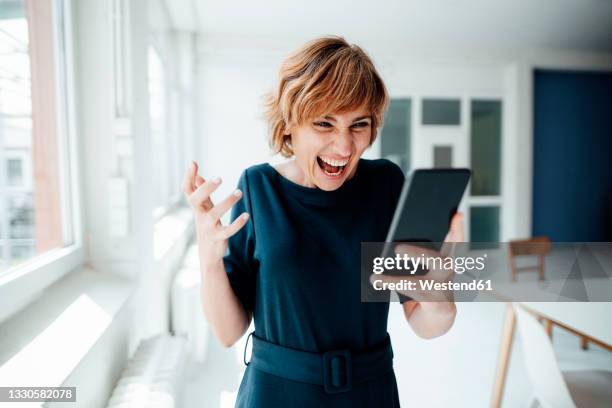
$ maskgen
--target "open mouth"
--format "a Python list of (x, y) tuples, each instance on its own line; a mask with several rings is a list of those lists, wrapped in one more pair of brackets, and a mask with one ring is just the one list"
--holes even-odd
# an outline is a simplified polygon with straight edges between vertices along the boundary
[(336, 177), (342, 175), (346, 168), (349, 161), (348, 159), (338, 160), (331, 159), (319, 156), (317, 156), (317, 162), (319, 166), (325, 174), (332, 177)]

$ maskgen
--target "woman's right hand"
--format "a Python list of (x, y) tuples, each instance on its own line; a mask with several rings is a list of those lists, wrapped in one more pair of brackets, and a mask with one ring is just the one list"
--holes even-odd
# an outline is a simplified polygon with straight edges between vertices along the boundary
[(227, 240), (241, 229), (248, 222), (249, 214), (245, 212), (238, 217), (228, 226), (222, 225), (220, 218), (242, 197), (242, 192), (237, 190), (215, 206), (209, 196), (221, 185), (221, 178), (212, 179), (207, 181), (198, 174), (198, 164), (194, 161), (186, 171), (184, 181), (184, 193), (194, 213), (196, 225), (196, 232), (200, 254), (200, 260), (201, 266), (214, 265), (221, 261), (227, 250)]
[(242, 192), (236, 191), (215, 206), (209, 196), (221, 185), (221, 179), (206, 180), (198, 174), (198, 164), (194, 161), (186, 172), (184, 182), (184, 193), (190, 205), (194, 212), (201, 273), (201, 299), (203, 311), (209, 322), (213, 332), (223, 345), (228, 347), (235, 343), (245, 332), (250, 324), (251, 314), (245, 310), (232, 288), (223, 263), (223, 258), (227, 250), (228, 239), (239, 231), (248, 221), (249, 216), (246, 212), (238, 216), (230, 225), (224, 226), (219, 219), (242, 197)]

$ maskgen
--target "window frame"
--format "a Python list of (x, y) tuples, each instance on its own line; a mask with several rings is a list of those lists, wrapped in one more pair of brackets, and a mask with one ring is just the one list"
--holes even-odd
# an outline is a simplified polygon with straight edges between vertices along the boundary
[[(157, 222), (183, 205), (183, 195), (179, 188), (174, 194), (171, 186), (180, 185), (180, 178), (172, 182), (174, 177), (180, 177), (181, 172), (180, 165), (184, 160), (182, 151), (179, 147), (185, 139), (179, 128), (180, 118), (180, 110), (178, 106), (183, 103), (185, 95), (178, 81), (168, 63), (170, 56), (166, 55), (167, 49), (163, 47), (163, 41), (155, 35), (151, 33), (151, 42), (148, 48), (156, 54), (162, 69), (163, 81), (163, 96), (165, 107), (162, 123), (164, 138), (176, 137), (176, 144), (164, 143), (167, 147), (165, 151), (166, 155), (165, 159), (167, 167), (167, 183), (164, 187), (163, 203), (158, 205), (156, 196), (152, 217)], [(167, 32), (158, 35), (170, 35)], [(154, 132), (151, 128), (151, 138)]]
[[(58, 156), (60, 183), (60, 197), (64, 246), (48, 251), (11, 268), (0, 275), (0, 321), (4, 320), (38, 297), (44, 289), (68, 273), (83, 265), (85, 261), (81, 196), (81, 187), (79, 174), (78, 145), (76, 136), (75, 75), (74, 71), (73, 30), (73, 15), (72, 2), (68, 0), (50, 0), (54, 50), (54, 65), (56, 97), (55, 113), (57, 116)], [(37, 52), (35, 46), (30, 45), (31, 52)], [(29, 17), (29, 22), (38, 19)]]

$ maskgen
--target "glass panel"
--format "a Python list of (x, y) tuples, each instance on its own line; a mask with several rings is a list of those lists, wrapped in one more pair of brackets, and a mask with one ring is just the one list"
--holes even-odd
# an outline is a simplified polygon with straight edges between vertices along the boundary
[(385, 117), (384, 126), (381, 133), (381, 156), (394, 162), (400, 166), (405, 173), (409, 171), (410, 165), (411, 115), (411, 101), (408, 99), (391, 99), (389, 107)]
[(16, 244), (11, 245), (11, 256), (13, 264), (15, 265), (24, 260), (26, 260), (36, 255), (35, 253), (33, 245), (25, 244), (26, 245)]
[(10, 255), (9, 266), (14, 266), (31, 258), (36, 255), (36, 242), (35, 238), (36, 234), (34, 214), (33, 198), (31, 193), (25, 192), (13, 194), (7, 198), (7, 204), (9, 227), (8, 233), (9, 243), (8, 250), (5, 255)]
[[(25, 0), (0, 1), (0, 227), (0, 273), (37, 255), (65, 245), (62, 217), (62, 207), (59, 165), (59, 141), (65, 141), (57, 132), (58, 112), (63, 112), (57, 105), (55, 78), (64, 78), (54, 62), (60, 63), (62, 43), (59, 39), (59, 50), (54, 42), (53, 30), (61, 25), (54, 19), (51, 24), (40, 24), (40, 28), (30, 33), (26, 16)], [(42, 5), (34, 10), (34, 18), (42, 22), (53, 19), (53, 8)], [(45, 84), (44, 89), (33, 88), (32, 84)]]
[[(34, 229), (34, 217), (24, 217), (21, 209), (32, 206), (31, 199), (29, 203), (18, 202), (14, 194), (9, 193), (9, 186), (12, 192), (18, 184), (22, 175), (16, 159), (7, 157), (7, 152), (23, 154), (28, 160), (32, 161), (32, 131), (31, 120), (32, 112), (31, 81), (28, 48), (29, 43), (27, 22), (23, 2), (12, 2), (12, 12), (0, 15), (0, 48), (2, 55), (0, 66), (0, 155), (4, 169), (0, 171), (0, 243), (2, 247), (0, 272), (20, 262), (23, 258), (13, 256), (17, 251), (13, 249), (24, 229)], [(31, 189), (22, 193), (31, 193)]]
[(7, 184), (10, 186), (19, 186), (23, 184), (23, 170), (22, 161), (19, 159), (7, 159)]
[[(474, 206), (470, 208), (470, 242), (475, 243), (498, 243), (500, 238), (500, 206)], [(498, 245), (473, 245), (472, 243), (471, 247), (486, 248), (494, 247)]]
[(422, 125), (460, 125), (460, 100), (456, 99), (424, 99), (422, 105)]
[(10, 227), (9, 238), (16, 239), (29, 239), (34, 240), (35, 236), (34, 221), (34, 212), (32, 194), (25, 192), (20, 194), (13, 194), (9, 196), (7, 201), (8, 203), (9, 223)]
[(434, 168), (448, 168), (452, 167), (452, 146), (434, 146), (434, 157), (433, 164)]
[(500, 195), (501, 173), (501, 101), (485, 101), (473, 100), (471, 103), (471, 157), (472, 171), (471, 194), (475, 196)]

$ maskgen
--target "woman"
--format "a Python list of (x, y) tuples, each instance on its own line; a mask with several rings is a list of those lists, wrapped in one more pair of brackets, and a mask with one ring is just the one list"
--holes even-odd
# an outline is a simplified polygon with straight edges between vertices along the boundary
[[(281, 67), (279, 86), (266, 102), (273, 150), (292, 160), (279, 165), (260, 164), (247, 169), (240, 178), (238, 190), (215, 206), (209, 197), (221, 183), (220, 179), (206, 180), (200, 176), (195, 161), (186, 173), (184, 191), (195, 213), (202, 281), (202, 302), (204, 312), (216, 337), (228, 348), (244, 335), (253, 317), (255, 324), (252, 357), (242, 381), (236, 403), (240, 407), (351, 407), (360, 406), (399, 407), (398, 393), (392, 365), (392, 351), (387, 331), (388, 303), (366, 303), (360, 301), (360, 242), (384, 240), (404, 179), (400, 168), (386, 160), (365, 160), (360, 157), (374, 140), (388, 102), (386, 89), (370, 59), (360, 48), (337, 37), (325, 37), (309, 43), (288, 58)], [(423, 302), (410, 299), (402, 304), (408, 321), (418, 335), (429, 338), (444, 334), (452, 325), (456, 312), (453, 301)], [(220, 217), (232, 207), (232, 223), (226, 227), (221, 224)], [(461, 219), (455, 216), (451, 229), (457, 237), (461, 234)]]

